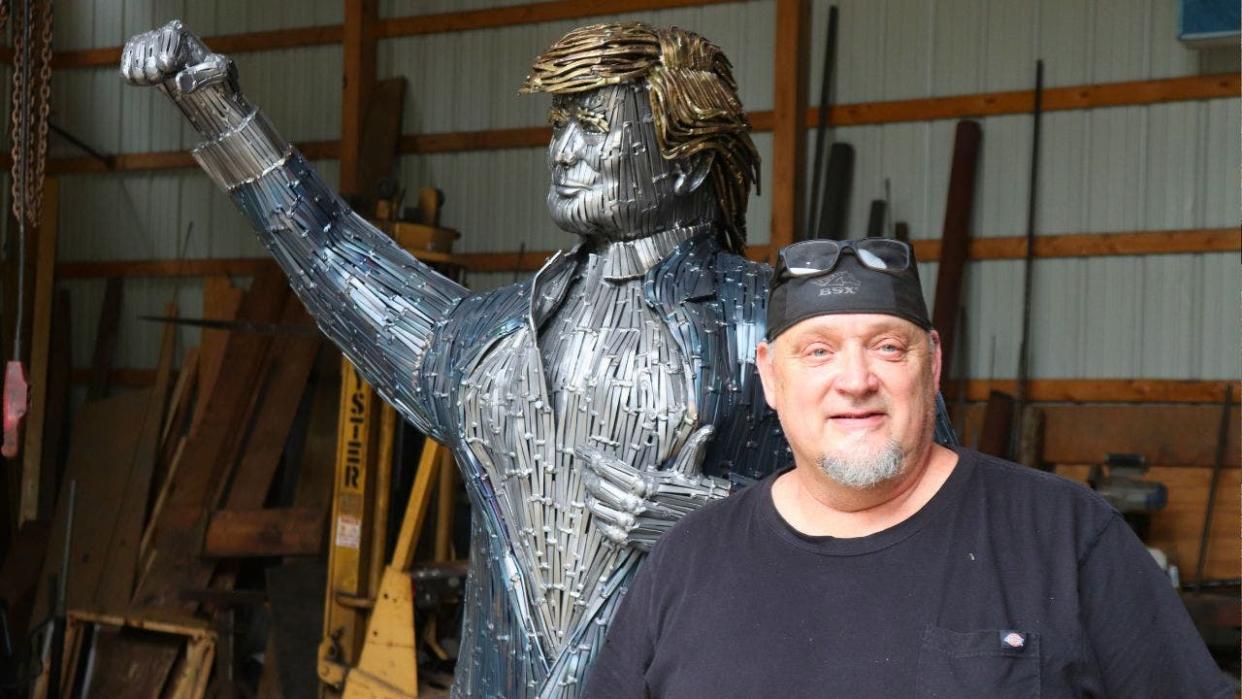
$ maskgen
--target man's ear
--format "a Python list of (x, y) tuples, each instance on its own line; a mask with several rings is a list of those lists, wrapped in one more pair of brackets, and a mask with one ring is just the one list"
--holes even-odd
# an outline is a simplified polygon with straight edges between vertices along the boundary
[(936, 391), (940, 391), (940, 384), (942, 373), (942, 351), (940, 337), (937, 331), (933, 329), (929, 333), (931, 355), (934, 383), (934, 387)]
[(674, 186), (674, 193), (679, 196), (685, 196), (696, 191), (703, 185), (711, 171), (715, 156), (714, 151), (704, 150), (686, 158), (679, 159), (674, 162), (674, 168), (677, 174)]
[(775, 411), (777, 409), (774, 400), (776, 385), (776, 379), (772, 362), (772, 349), (768, 341), (760, 341), (756, 348), (756, 365), (758, 369), (763, 389), (765, 400), (769, 407)]

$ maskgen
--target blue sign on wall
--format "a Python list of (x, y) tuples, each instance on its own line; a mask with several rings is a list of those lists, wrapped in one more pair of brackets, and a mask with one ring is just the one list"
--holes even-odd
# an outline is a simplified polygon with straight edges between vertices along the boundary
[(1222, 40), (1237, 39), (1242, 29), (1242, 14), (1238, 0), (1180, 0), (1180, 15), (1179, 38), (1184, 41), (1192, 42), (1209, 41), (1213, 43)]

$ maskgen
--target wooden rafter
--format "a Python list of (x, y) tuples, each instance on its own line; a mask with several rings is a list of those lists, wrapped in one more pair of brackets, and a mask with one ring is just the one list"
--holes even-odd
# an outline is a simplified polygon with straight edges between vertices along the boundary
[[(1237, 97), (1242, 88), (1242, 74), (1215, 75), (1066, 87), (1044, 90), (1045, 111), (1057, 111)], [(834, 125), (849, 126), (1026, 113), (1032, 98), (1030, 90), (841, 105), (832, 109), (830, 119)], [(402, 135), (399, 144), (400, 153), (427, 154), (547, 146), (551, 133), (548, 127), (536, 126), (474, 131)], [(48, 174), (160, 170), (195, 166), (189, 153), (183, 151), (119, 154), (112, 169), (89, 157), (49, 159)], [(309, 159), (339, 158), (340, 141), (318, 141), (298, 144)], [(774, 119), (771, 110), (749, 113), (755, 132), (773, 131)], [(808, 110), (807, 127), (813, 127), (817, 121), (813, 108)], [(8, 167), (8, 156), (0, 156), (0, 166)]]
[[(589, 3), (578, 0), (556, 0), (520, 5), (381, 19), (375, 26), (377, 38), (389, 38), (461, 31), (584, 18), (626, 13), (739, 2), (740, 0), (595, 0)], [(230, 54), (336, 44), (343, 43), (345, 26), (338, 24), (210, 36), (203, 41), (216, 52)], [(55, 52), (51, 63), (58, 69), (110, 67), (119, 64), (122, 46)], [(0, 46), (0, 61), (12, 63), (11, 48)]]
[[(334, 44), (341, 44), (343, 36), (343, 25), (316, 26), (212, 36), (206, 37), (204, 41), (215, 53), (232, 54)], [(101, 48), (55, 52), (51, 63), (55, 69), (113, 67), (119, 65), (122, 49), (121, 45)]]
[(342, 103), (341, 140), (338, 155), (340, 161), (339, 176), (341, 193), (348, 195), (361, 194), (361, 187), (363, 124), (366, 108), (376, 81), (376, 37), (375, 32), (378, 13), (376, 0), (348, 0), (345, 4), (346, 15), (343, 33), (343, 52), (344, 78), (342, 88)]
[[(1036, 258), (1051, 258), (1230, 252), (1242, 251), (1242, 232), (1237, 228), (1201, 229), (1043, 235), (1037, 238)], [(268, 258), (218, 258), (214, 259), (158, 260), (124, 260), (58, 263), (56, 270), (57, 278), (163, 277), (252, 276), (261, 269), (275, 264)], [(437, 253), (418, 253), (419, 259), (435, 262), (456, 262), (475, 273), (535, 271), (554, 253), (550, 251), (528, 251), (520, 254), (516, 252), (465, 253), (448, 256)], [(1025, 238), (1021, 236), (977, 238), (971, 242), (970, 260), (1019, 259), (1024, 254)], [(915, 240), (913, 244), (919, 261), (936, 261), (939, 253), (939, 240)], [(770, 250), (769, 244), (749, 245), (748, 256), (757, 260), (765, 260)]]
[(784, 246), (796, 240), (801, 225), (805, 174), (807, 82), (809, 47), (809, 24), (810, 8), (808, 0), (776, 0), (776, 30), (773, 90), (774, 117), (772, 121), (773, 141), (772, 171), (771, 242), (777, 246)]
[(654, 11), (687, 7), (734, 3), (740, 0), (594, 0), (590, 2), (579, 0), (554, 0), (511, 6), (383, 19), (379, 26), (380, 37), (387, 38), (475, 30), (630, 13)]
[[(1032, 379), (1030, 386), (1030, 397), (1033, 402), (1062, 403), (1179, 403), (1219, 404), (1223, 399), (1228, 381), (1216, 380), (1138, 379), (1062, 379)], [(966, 382), (967, 401), (985, 401), (990, 390), (1012, 391), (1014, 381), (1009, 379), (973, 379)], [(155, 377), (155, 369), (122, 368), (113, 370), (113, 385), (137, 387), (151, 385)], [(72, 374), (75, 384), (89, 380), (89, 369), (75, 369)], [(956, 384), (944, 386), (947, 398), (955, 398)], [(1242, 392), (1242, 385), (1235, 381), (1234, 401), (1238, 402)]]

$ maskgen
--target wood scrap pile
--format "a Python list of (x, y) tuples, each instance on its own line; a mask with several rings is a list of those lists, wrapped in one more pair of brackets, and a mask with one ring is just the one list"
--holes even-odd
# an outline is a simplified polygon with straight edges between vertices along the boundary
[[(40, 572), (30, 578), (32, 645), (33, 696), (165, 697), (250, 696), (261, 683), (271, 697), (280, 685), (265, 629), (271, 616), (263, 583), (265, 569), (301, 560), (321, 569), (330, 503), (340, 356), (328, 347), (274, 265), (254, 278), (247, 292), (220, 278), (204, 283), (204, 318), (237, 322), (234, 329), (203, 329), (200, 347), (186, 349), (180, 368), (175, 368), (175, 323), (166, 322), (154, 384), (137, 390), (93, 391), (74, 417), (68, 435), (70, 449), (54, 513), (37, 542), (9, 552)], [(45, 622), (63, 614), (61, 633)], [(57, 582), (64, 582), (63, 602), (57, 601)], [(317, 641), (318, 627), (303, 630)], [(252, 654), (270, 662), (248, 662)], [(171, 304), (164, 315), (177, 315)]]

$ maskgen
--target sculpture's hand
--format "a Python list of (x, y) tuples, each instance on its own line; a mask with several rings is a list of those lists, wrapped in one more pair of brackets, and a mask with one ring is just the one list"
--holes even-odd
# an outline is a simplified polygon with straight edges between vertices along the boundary
[(241, 94), (232, 61), (224, 55), (214, 53), (195, 35), (186, 29), (178, 19), (159, 28), (133, 36), (124, 46), (120, 67), (121, 74), (131, 84), (141, 86), (157, 86), (168, 95), (201, 135), (210, 140), (233, 132), (246, 123), (254, 110)]
[(640, 470), (590, 448), (582, 447), (575, 451), (585, 466), (583, 477), (588, 494), (586, 504), (604, 535), (613, 543), (648, 551), (658, 538), (686, 515), (712, 500), (726, 497), (730, 491), (729, 482), (723, 479), (702, 475), (700, 471), (708, 443), (715, 432), (713, 426), (704, 426), (694, 433), (677, 456), (673, 465), (667, 470)]
[(120, 69), (123, 76), (132, 84), (142, 86), (161, 85), (175, 96), (188, 94), (206, 86), (223, 82), (229, 77), (232, 62), (223, 55), (212, 53), (196, 35), (184, 28), (180, 20), (175, 20), (160, 28), (139, 34), (129, 39), (123, 50)]

